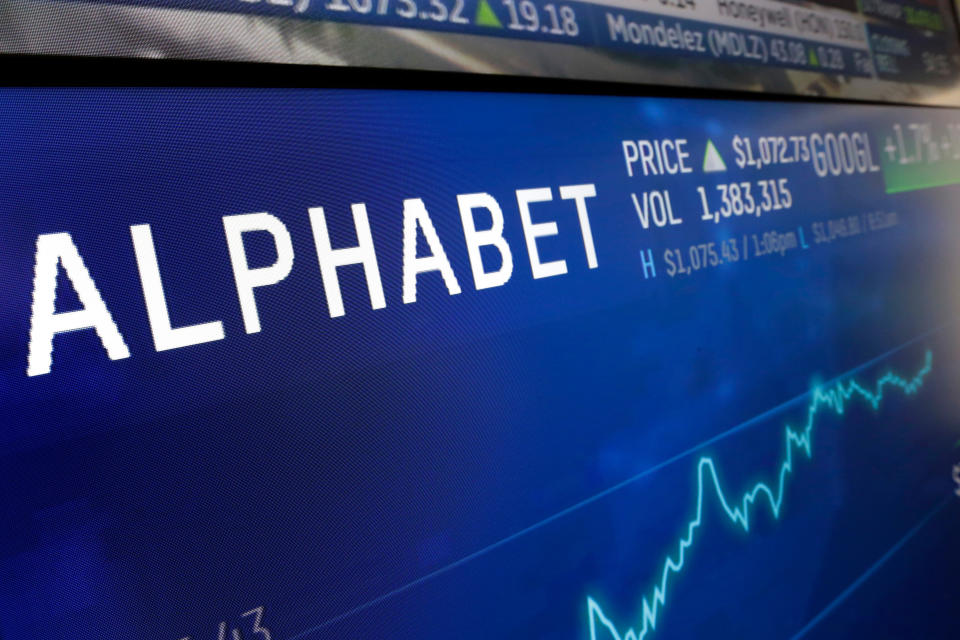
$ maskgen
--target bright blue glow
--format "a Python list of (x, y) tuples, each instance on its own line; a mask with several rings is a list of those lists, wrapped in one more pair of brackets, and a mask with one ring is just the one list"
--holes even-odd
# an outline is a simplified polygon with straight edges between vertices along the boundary
[(845, 413), (847, 403), (856, 396), (863, 400), (875, 410), (879, 408), (887, 387), (899, 389), (907, 396), (918, 393), (932, 367), (932, 352), (927, 350), (923, 367), (911, 378), (907, 379), (891, 371), (878, 379), (872, 391), (855, 380), (837, 382), (828, 389), (817, 388), (813, 390), (804, 428), (798, 431), (785, 425), (785, 455), (781, 464), (775, 489), (761, 481), (743, 495), (738, 504), (730, 501), (721, 485), (714, 460), (707, 456), (701, 457), (696, 467), (698, 483), (695, 515), (686, 527), (686, 535), (678, 539), (676, 556), (666, 556), (660, 577), (651, 594), (642, 599), (642, 620), (638, 631), (632, 627), (622, 633), (592, 596), (587, 597), (590, 639), (597, 640), (599, 629), (606, 629), (613, 640), (641, 640), (656, 628), (659, 615), (667, 603), (667, 592), (671, 576), (680, 573), (685, 567), (686, 550), (694, 544), (696, 532), (702, 524), (707, 491), (712, 489), (727, 517), (746, 532), (750, 530), (750, 507), (761, 497), (765, 498), (775, 518), (780, 518), (787, 479), (793, 470), (793, 450), (800, 449), (810, 459), (813, 453), (812, 437), (817, 415), (827, 408), (839, 416)]

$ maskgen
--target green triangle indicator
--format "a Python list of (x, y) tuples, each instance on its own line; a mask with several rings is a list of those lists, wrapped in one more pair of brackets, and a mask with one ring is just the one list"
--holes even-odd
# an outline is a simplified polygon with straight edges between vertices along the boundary
[(704, 155), (703, 164), (703, 169), (704, 173), (722, 172), (726, 171), (726, 166), (723, 159), (712, 140), (708, 139)]
[(497, 28), (503, 28), (502, 23), (492, 9), (487, 0), (480, 0), (478, 4), (475, 19), (475, 25), (482, 26)]
[(810, 48), (808, 58), (810, 65), (815, 66), (819, 66), (818, 58), (814, 50)]

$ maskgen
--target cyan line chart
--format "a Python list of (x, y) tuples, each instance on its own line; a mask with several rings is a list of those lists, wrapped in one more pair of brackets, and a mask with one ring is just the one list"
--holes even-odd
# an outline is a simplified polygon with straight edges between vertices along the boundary
[(927, 349), (923, 365), (911, 379), (890, 371), (879, 378), (871, 389), (854, 379), (837, 381), (826, 388), (815, 388), (812, 392), (803, 429), (795, 430), (788, 425), (784, 427), (784, 457), (774, 486), (760, 481), (737, 500), (731, 502), (721, 484), (714, 459), (708, 456), (701, 457), (697, 465), (698, 482), (695, 515), (686, 525), (685, 534), (678, 540), (675, 555), (666, 556), (658, 581), (651, 592), (642, 598), (640, 629), (632, 627), (622, 632), (592, 596), (587, 596), (590, 640), (642, 640), (655, 630), (661, 613), (668, 604), (668, 590), (672, 577), (681, 573), (686, 567), (686, 551), (697, 541), (697, 533), (703, 523), (707, 495), (714, 495), (729, 520), (749, 534), (751, 519), (751, 507), (760, 499), (768, 504), (776, 520), (781, 515), (787, 482), (794, 470), (794, 451), (798, 450), (809, 458), (813, 457), (813, 436), (818, 414), (828, 410), (839, 416), (844, 414), (850, 401), (858, 397), (874, 410), (878, 410), (888, 388), (899, 390), (908, 397), (919, 392), (932, 368), (933, 354)]

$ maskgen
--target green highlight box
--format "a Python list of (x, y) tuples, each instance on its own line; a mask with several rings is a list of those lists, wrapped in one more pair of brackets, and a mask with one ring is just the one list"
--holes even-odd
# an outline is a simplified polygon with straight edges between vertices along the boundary
[(891, 194), (956, 184), (960, 184), (960, 161), (954, 160), (945, 160), (934, 163), (927, 163), (901, 164), (897, 162), (890, 162), (885, 159), (881, 162), (886, 194)]

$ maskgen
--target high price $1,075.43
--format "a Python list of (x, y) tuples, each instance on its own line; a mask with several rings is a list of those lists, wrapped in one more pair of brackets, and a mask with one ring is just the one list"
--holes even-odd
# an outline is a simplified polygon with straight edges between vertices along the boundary
[(664, 249), (663, 256), (667, 275), (671, 277), (678, 275), (690, 275), (700, 270), (748, 260), (752, 258), (773, 255), (783, 257), (789, 252), (807, 248), (803, 241), (802, 229), (782, 231), (771, 230), (761, 233), (745, 234), (738, 239), (731, 238), (718, 242), (710, 242), (691, 245), (683, 249)]
[(698, 244), (689, 246), (685, 252), (679, 249), (666, 249), (663, 254), (667, 275), (671, 277), (678, 275), (686, 275), (703, 268), (715, 267), (721, 264), (741, 261), (741, 251), (736, 239), (730, 238), (719, 243), (711, 242)]

